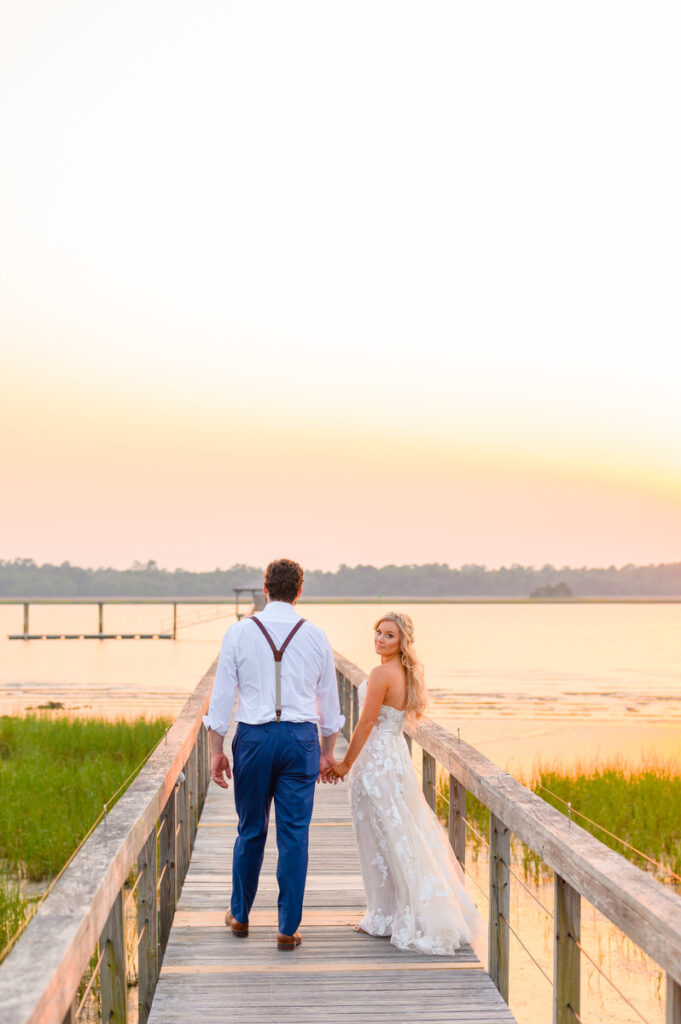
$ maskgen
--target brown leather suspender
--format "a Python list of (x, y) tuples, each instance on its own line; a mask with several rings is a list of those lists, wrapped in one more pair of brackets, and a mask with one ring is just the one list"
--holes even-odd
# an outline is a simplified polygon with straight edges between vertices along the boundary
[(281, 719), (281, 707), (282, 703), (281, 694), (281, 663), (283, 655), (290, 641), (306, 620), (302, 618), (299, 620), (287, 636), (281, 648), (277, 648), (273, 640), (268, 631), (261, 621), (256, 616), (250, 616), (248, 620), (254, 622), (259, 628), (268, 642), (274, 656), (275, 664), (276, 688), (276, 698), (275, 702), (276, 718), (278, 724)]

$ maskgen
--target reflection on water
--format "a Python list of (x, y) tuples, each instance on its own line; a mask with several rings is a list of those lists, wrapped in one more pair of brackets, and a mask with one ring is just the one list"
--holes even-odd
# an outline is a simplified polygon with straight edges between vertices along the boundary
[(430, 695), (437, 708), (437, 717), (460, 717), (467, 718), (484, 716), (491, 713), (515, 716), (524, 718), (563, 717), (596, 718), (625, 720), (634, 716), (644, 721), (677, 720), (681, 723), (681, 698), (674, 694), (634, 694), (609, 691), (587, 694), (566, 691), (549, 695), (526, 693), (491, 693), (479, 692), (453, 695), (442, 689), (430, 689)]

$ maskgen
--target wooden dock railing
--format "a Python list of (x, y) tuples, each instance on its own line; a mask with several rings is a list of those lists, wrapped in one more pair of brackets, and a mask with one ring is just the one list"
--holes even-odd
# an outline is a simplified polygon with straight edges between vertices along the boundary
[[(457, 858), (464, 865), (466, 792), (470, 792), (490, 810), (489, 855), (489, 888), (490, 898), (488, 943), (490, 976), (507, 1003), (509, 991), (510, 841), (513, 833), (554, 871), (554, 927), (553, 1024), (573, 1024), (580, 1019), (580, 904), (583, 896), (666, 972), (666, 1024), (681, 1024), (681, 898), (567, 818), (473, 748), (426, 717), (416, 726), (408, 726), (405, 734), (410, 747), (412, 740), (422, 747), (424, 796), (435, 810), (438, 764), (449, 777), (449, 837)], [(344, 733), (348, 739), (358, 716), (357, 688), (367, 674), (339, 655), (335, 656), (342, 710), (346, 717)]]
[(123, 892), (126, 881), (134, 871), (137, 897), (137, 961), (140, 1024), (146, 1024), (179, 894), (185, 878), (210, 777), (208, 735), (202, 723), (215, 673), (216, 662), (203, 677), (175, 722), (131, 785), (79, 850), (0, 967), (0, 1018), (4, 1024), (74, 1024), (78, 1016), (77, 992), (96, 949), (101, 998), (101, 1020), (115, 1024), (126, 1023), (128, 994)]

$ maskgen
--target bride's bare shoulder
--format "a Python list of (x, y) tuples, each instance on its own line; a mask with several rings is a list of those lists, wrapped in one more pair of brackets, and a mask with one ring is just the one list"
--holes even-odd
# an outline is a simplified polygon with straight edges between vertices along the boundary
[(367, 682), (368, 688), (375, 689), (381, 688), (384, 689), (389, 685), (391, 678), (391, 674), (388, 666), (382, 665), (378, 665), (373, 668), (370, 673)]

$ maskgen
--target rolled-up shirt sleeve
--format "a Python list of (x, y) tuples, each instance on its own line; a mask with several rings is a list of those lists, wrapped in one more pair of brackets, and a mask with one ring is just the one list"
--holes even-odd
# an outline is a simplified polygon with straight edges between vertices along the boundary
[(204, 725), (223, 736), (227, 733), (229, 726), (236, 693), (237, 682), (236, 663), (233, 641), (229, 629), (223, 639), (209, 705), (208, 714), (203, 716)]
[(338, 687), (333, 653), (327, 640), (327, 648), (321, 674), (317, 686), (317, 707), (319, 719), (319, 725), (323, 737), (339, 732), (345, 723), (345, 716), (341, 715), (338, 691)]

